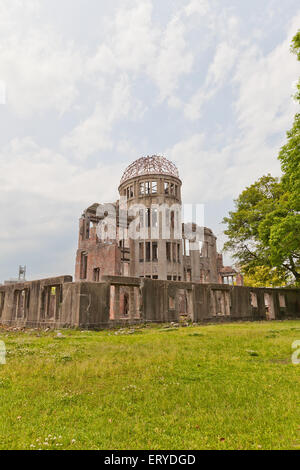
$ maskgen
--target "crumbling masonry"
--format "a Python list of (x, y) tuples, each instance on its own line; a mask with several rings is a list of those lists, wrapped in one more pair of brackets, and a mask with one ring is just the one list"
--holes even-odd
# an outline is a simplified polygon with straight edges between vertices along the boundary
[(216, 250), (216, 238), (210, 229), (181, 223), (181, 181), (176, 167), (166, 159), (157, 156), (138, 160), (131, 165), (123, 175), (119, 189), (120, 200), (113, 204), (94, 204), (85, 211), (80, 221), (79, 244), (76, 260), (75, 283), (71, 276), (67, 276), (0, 286), (0, 325), (37, 328), (42, 327), (58, 328), (71, 327), (99, 329), (145, 323), (179, 322), (181, 317), (194, 322), (207, 322), (277, 320), (300, 318), (300, 289), (270, 289), (250, 288), (242, 286), (242, 277), (232, 267), (224, 267), (222, 257)]
[[(129, 166), (122, 177), (119, 188), (120, 199), (115, 203), (103, 205), (96, 203), (86, 209), (80, 220), (79, 241), (76, 262), (75, 281), (100, 281), (106, 275), (128, 276), (160, 280), (230, 284), (242, 285), (242, 276), (231, 267), (224, 267), (222, 255), (217, 253), (216, 238), (211, 230), (191, 223), (182, 225), (181, 220), (182, 207), (181, 192), (182, 184), (176, 166), (164, 157), (153, 156), (138, 159)], [(130, 223), (135, 224), (136, 234), (126, 235)], [(109, 236), (102, 236), (100, 229), (109, 231)], [(122, 208), (125, 200), (126, 207)]]
[[(66, 276), (21, 284), (0, 286), (0, 324), (8, 326), (35, 328), (56, 328), (71, 327), (99, 329), (153, 322), (157, 323), (172, 322), (179, 322), (181, 316), (194, 322), (208, 322), (278, 320), (300, 318), (300, 298), (299, 289), (269, 289), (253, 288), (215, 284), (205, 284), (190, 282), (167, 281), (127, 277), (108, 276), (103, 278), (101, 282), (73, 282), (71, 277)], [(128, 295), (127, 302), (121, 301), (123, 291)]]

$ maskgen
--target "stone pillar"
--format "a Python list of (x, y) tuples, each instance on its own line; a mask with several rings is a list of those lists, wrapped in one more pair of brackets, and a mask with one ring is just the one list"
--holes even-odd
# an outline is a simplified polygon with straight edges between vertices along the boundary
[(110, 286), (110, 319), (112, 320), (116, 320), (120, 319), (120, 287), (118, 286)]
[(130, 320), (133, 320), (135, 317), (135, 291), (134, 287), (129, 287), (129, 316)]

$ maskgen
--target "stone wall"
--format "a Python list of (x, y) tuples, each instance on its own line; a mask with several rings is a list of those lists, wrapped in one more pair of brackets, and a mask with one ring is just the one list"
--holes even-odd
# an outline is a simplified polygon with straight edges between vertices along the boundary
[(105, 276), (101, 282), (81, 282), (73, 283), (71, 275), (5, 286), (0, 286), (0, 322), (3, 326), (38, 328), (44, 327), (57, 328), (71, 327), (101, 329), (124, 325), (153, 322), (154, 323), (179, 322), (181, 315), (196, 323), (213, 322), (252, 321), (271, 320), (300, 319), (300, 289), (263, 289), (214, 284), (203, 284), (188, 282), (178, 282), (144, 279), (129, 277)]

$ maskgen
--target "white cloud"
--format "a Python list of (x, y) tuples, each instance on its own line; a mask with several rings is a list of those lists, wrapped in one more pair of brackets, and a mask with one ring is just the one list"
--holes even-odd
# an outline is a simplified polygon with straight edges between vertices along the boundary
[(0, 8), (1, 27), (0, 32), (0, 61), (1, 79), (7, 83), (7, 106), (19, 115), (24, 117), (33, 115), (33, 113), (53, 109), (57, 110), (62, 113), (69, 109), (77, 97), (77, 82), (81, 76), (83, 67), (80, 55), (75, 52), (72, 44), (66, 44), (61, 35), (48, 25), (40, 22), (39, 9), (40, 2), (29, 0), (23, 1), (9, 0), (2, 0)]
[[(269, 172), (276, 176), (280, 174), (280, 166), (277, 158), (280, 147), (284, 143), (285, 133), (291, 126), (294, 115), (297, 109), (291, 97), (295, 78), (299, 76), (299, 64), (294, 56), (289, 53), (289, 47), (300, 20), (299, 15), (290, 26), (286, 39), (268, 54), (264, 56), (257, 47), (247, 46), (239, 56), (234, 76), (235, 85), (238, 86), (238, 95), (235, 105), (236, 118), (238, 129), (234, 138), (220, 150), (213, 142), (207, 143), (204, 135), (197, 133), (179, 142), (167, 151), (170, 157), (178, 162), (185, 185), (185, 195), (187, 199), (200, 202), (218, 200), (228, 197), (236, 197), (241, 190), (264, 174)], [(207, 97), (204, 92), (200, 91), (197, 98), (198, 102), (193, 109), (190, 102), (189, 117), (197, 118), (199, 111), (199, 107)], [(212, 66), (211, 71), (211, 77), (215, 77), (219, 80), (224, 80), (218, 71), (224, 68)], [(235, 59), (235, 53), (231, 56)]]
[(191, 0), (185, 8), (185, 12), (187, 16), (196, 15), (194, 14), (207, 15), (210, 10), (210, 3), (206, 0)]
[[(250, 47), (243, 52), (238, 64), (234, 79), (235, 83), (239, 88), (239, 97), (235, 105), (239, 127), (243, 132), (247, 132), (249, 136), (249, 140), (267, 139), (278, 133), (281, 133), (288, 129), (291, 124), (291, 119), (297, 110), (295, 103), (292, 99), (294, 81), (299, 75), (299, 64), (294, 56), (288, 52), (293, 36), (297, 30), (295, 20), (289, 29), (286, 39), (267, 55), (263, 56), (262, 52), (256, 47)], [(298, 14), (297, 23), (299, 25), (300, 17)]]
[(226, 42), (221, 42), (217, 45), (214, 58), (208, 69), (205, 82), (196, 92), (185, 105), (184, 110), (185, 117), (191, 120), (196, 120), (200, 118), (202, 114), (203, 106), (215, 96), (228, 78), (235, 64), (238, 57), (239, 51), (237, 47)]
[(217, 47), (214, 59), (212, 63), (209, 68), (208, 73), (207, 80), (208, 84), (217, 85), (221, 85), (234, 65), (238, 52), (237, 48), (232, 46), (225, 42), (221, 42)]
[(2, 193), (22, 192), (62, 203), (80, 202), (84, 205), (89, 203), (90, 199), (100, 200), (108, 197), (115, 198), (118, 184), (118, 174), (120, 174), (120, 164), (104, 163), (99, 162), (95, 167), (88, 169), (71, 162), (65, 156), (50, 149), (41, 147), (31, 138), (12, 140), (0, 153), (1, 174), (0, 179)]
[(133, 74), (138, 74), (151, 79), (158, 89), (160, 100), (171, 99), (178, 86), (181, 77), (190, 73), (193, 63), (193, 55), (185, 38), (188, 29), (183, 9), (180, 10), (176, 16), (172, 16), (165, 27), (158, 27), (152, 19), (153, 7), (151, 0), (140, 0), (133, 2), (133, 6), (120, 7), (115, 18), (107, 32), (107, 40), (100, 44), (96, 54), (87, 61), (87, 72), (91, 74), (96, 82), (99, 74), (115, 75), (120, 71)]
[(157, 54), (153, 61), (148, 67), (148, 75), (152, 78), (159, 88), (161, 101), (167, 98), (172, 99), (173, 95), (176, 93), (181, 77), (190, 73), (193, 65), (193, 53), (188, 49), (186, 40), (185, 39), (186, 27), (181, 18), (179, 17), (174, 17), (169, 23), (161, 38)]
[(256, 142), (250, 145), (246, 137), (234, 142), (220, 150), (212, 146), (209, 149), (205, 143), (205, 136), (201, 134), (195, 134), (190, 137), (177, 143), (174, 147), (168, 149), (166, 152), (171, 159), (178, 164), (181, 177), (184, 182), (183, 193), (184, 201), (202, 203), (213, 201), (220, 201), (227, 198), (234, 198), (247, 186), (264, 174), (268, 172), (273, 172), (276, 176), (279, 172), (279, 164), (276, 160), (278, 149), (276, 146), (269, 146), (262, 141)]
[(130, 83), (127, 76), (122, 76), (113, 87), (103, 90), (102, 95), (102, 101), (97, 103), (93, 114), (81, 123), (68, 135), (63, 138), (62, 147), (65, 150), (71, 150), (73, 157), (82, 160), (98, 151), (112, 150), (114, 146), (114, 140), (111, 134), (114, 124), (130, 115), (130, 119), (134, 119), (142, 113), (141, 104), (131, 97)]
[[(78, 232), (78, 220), (84, 208), (97, 201), (113, 201), (117, 199), (117, 189), (123, 167), (120, 163), (104, 163), (100, 161), (92, 168), (83, 168), (68, 160), (64, 155), (57, 153), (50, 149), (41, 147), (31, 138), (13, 140), (0, 151), (0, 163), (1, 171), (0, 176), (1, 198), (0, 202), (1, 216), (4, 222), (1, 227), (0, 238), (2, 275), (6, 278), (12, 276), (19, 263), (27, 263), (29, 270), (29, 275), (37, 278), (68, 272), (72, 274), (74, 266), (74, 258)], [(12, 262), (16, 264), (12, 271)]]
[(191, 120), (195, 120), (199, 119), (202, 115), (202, 109), (205, 103), (215, 94), (215, 90), (205, 91), (204, 88), (200, 88), (185, 105), (184, 108), (184, 114), (186, 118)]
[(128, 3), (125, 7), (119, 8), (113, 22), (108, 26), (106, 40), (101, 43), (93, 56), (88, 57), (86, 63), (85, 78), (98, 87), (98, 93), (103, 99), (98, 99), (95, 108), (90, 116), (74, 128), (72, 132), (62, 140), (63, 150), (71, 150), (75, 157), (83, 160), (92, 154), (98, 151), (112, 150), (114, 146), (111, 132), (115, 124), (127, 117), (131, 119), (141, 118), (145, 110), (131, 92), (131, 86), (137, 77), (149, 77), (159, 90), (158, 101), (168, 100), (170, 107), (181, 107), (181, 101), (175, 96), (181, 77), (190, 73), (193, 63), (193, 56), (187, 47), (187, 43), (185, 39), (186, 27), (183, 20), (183, 12), (170, 19), (165, 29), (160, 29), (154, 25), (152, 18), (153, 5), (150, 0), (137, 1), (128, 9)]

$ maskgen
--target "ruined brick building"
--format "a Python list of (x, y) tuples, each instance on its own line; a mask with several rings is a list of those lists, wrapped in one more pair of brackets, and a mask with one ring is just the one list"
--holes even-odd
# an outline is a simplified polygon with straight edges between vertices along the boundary
[(216, 252), (216, 238), (210, 229), (200, 227), (193, 223), (181, 224), (181, 192), (182, 184), (176, 167), (163, 157), (154, 156), (137, 160), (124, 173), (119, 187), (120, 199), (112, 204), (94, 204), (86, 210), (80, 220), (79, 243), (76, 264), (76, 283), (70, 275), (28, 282), (21, 279), (0, 287), (0, 325), (19, 327), (42, 328), (74, 327), (99, 329), (148, 323), (178, 322), (184, 318), (196, 323), (209, 322), (279, 320), (300, 318), (300, 289), (251, 288), (237, 285), (242, 283), (242, 279), (232, 267), (224, 267), (222, 256)]
[(231, 267), (224, 267), (222, 255), (217, 253), (216, 238), (211, 229), (193, 224), (181, 224), (182, 204), (181, 194), (182, 184), (178, 170), (172, 162), (161, 156), (148, 156), (137, 160), (128, 167), (122, 176), (119, 188), (120, 199), (112, 204), (94, 204), (85, 210), (80, 220), (79, 243), (76, 259), (75, 281), (101, 282), (103, 276), (110, 275), (173, 281), (183, 281), (203, 283), (242, 284), (242, 277)]

